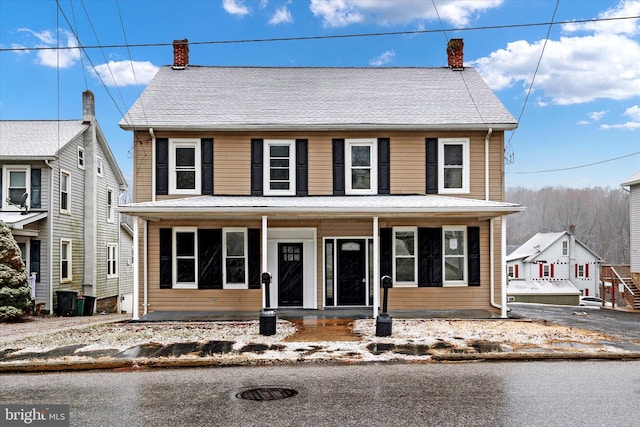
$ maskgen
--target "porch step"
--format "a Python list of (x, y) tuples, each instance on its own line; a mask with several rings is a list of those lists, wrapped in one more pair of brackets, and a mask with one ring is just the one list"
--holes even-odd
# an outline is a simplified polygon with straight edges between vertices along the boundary
[(311, 319), (288, 319), (293, 322), (297, 328), (297, 332), (287, 337), (284, 341), (291, 342), (313, 342), (336, 341), (360, 341), (362, 338), (353, 331), (353, 325), (354, 319), (320, 319), (315, 318)]

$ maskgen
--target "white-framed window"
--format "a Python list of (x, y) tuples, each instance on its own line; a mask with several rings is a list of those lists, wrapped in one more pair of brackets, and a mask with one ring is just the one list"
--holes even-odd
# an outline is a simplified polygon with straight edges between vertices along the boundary
[(169, 153), (169, 190), (170, 194), (182, 194), (195, 195), (201, 193), (201, 151), (199, 139), (171, 139)]
[(567, 256), (568, 254), (568, 243), (565, 239), (565, 241), (562, 241), (562, 254), (563, 256)]
[(351, 195), (366, 195), (377, 194), (377, 139), (347, 139), (345, 143), (345, 184), (346, 194)]
[(551, 268), (550, 264), (546, 263), (545, 263), (543, 264), (542, 265), (542, 277), (545, 278), (550, 278), (551, 276)]
[(79, 146), (77, 146), (77, 165), (78, 169), (85, 170), (85, 152), (83, 147)]
[(577, 277), (580, 278), (585, 278), (586, 274), (585, 273), (585, 265), (583, 264), (578, 264), (577, 267)]
[(97, 176), (102, 177), (104, 176), (103, 161), (103, 159), (99, 157), (97, 157), (96, 162), (96, 170)]
[(513, 265), (509, 265), (507, 268), (507, 272), (508, 278), (515, 278), (515, 268)]
[(417, 285), (417, 227), (393, 227), (393, 233), (394, 237), (393, 256), (394, 261), (393, 266), (394, 285), (400, 286)]
[(64, 170), (60, 170), (60, 201), (59, 199), (61, 213), (70, 213), (71, 209), (71, 177), (70, 173)]
[(174, 288), (179, 289), (197, 289), (198, 266), (197, 253), (197, 227), (175, 227), (173, 231), (173, 278)]
[(296, 195), (296, 166), (295, 162), (296, 156), (295, 147), (295, 140), (264, 140), (263, 176), (264, 186), (263, 195)]
[(61, 282), (72, 282), (72, 239), (60, 239), (60, 278)]
[(107, 277), (110, 278), (118, 277), (118, 245), (111, 243), (107, 245)]
[(115, 216), (114, 207), (114, 191), (108, 187), (107, 191), (107, 195), (106, 202), (107, 209), (106, 216), (107, 222), (113, 223), (114, 221)]
[(438, 178), (439, 192), (444, 194), (448, 193), (455, 194), (469, 193), (470, 189), (469, 178), (470, 174), (469, 145), (469, 138), (442, 138), (438, 140), (438, 162), (439, 166), (438, 173)]
[(223, 228), (223, 288), (228, 289), (248, 289), (247, 256), (248, 244), (246, 228)]
[[(4, 176), (2, 180), (3, 185), (2, 194), (6, 195), (3, 201), (4, 210), (11, 211), (15, 210), (16, 211), (21, 210), (20, 205), (25, 194), (28, 194), (31, 187), (31, 171), (29, 166), (25, 165), (7, 165), (2, 169)], [(29, 203), (28, 197), (26, 202)]]
[(443, 286), (467, 286), (467, 262), (466, 239), (466, 227), (462, 226), (443, 226), (443, 245), (444, 279)]

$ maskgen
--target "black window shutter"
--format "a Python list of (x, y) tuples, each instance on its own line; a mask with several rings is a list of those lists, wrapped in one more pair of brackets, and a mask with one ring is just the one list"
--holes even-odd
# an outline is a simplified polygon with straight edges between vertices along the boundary
[(36, 282), (40, 282), (40, 263), (41, 241), (39, 240), (30, 240), (30, 264), (29, 269), (30, 267), (29, 273), (33, 272), (36, 273)]
[[(392, 277), (393, 271), (393, 249), (392, 228), (380, 228), (380, 273), (381, 277), (387, 275)], [(374, 280), (378, 280), (381, 278), (374, 278)]]
[(214, 140), (211, 138), (206, 138), (201, 140), (201, 162), (202, 172), (201, 176), (202, 180), (201, 191), (203, 195), (213, 195), (213, 146)]
[(249, 283), (248, 285), (249, 289), (261, 289), (261, 273), (260, 269), (261, 261), (260, 252), (261, 246), (260, 229), (248, 229), (248, 273)]
[(169, 167), (168, 163), (169, 155), (169, 144), (167, 138), (156, 138), (156, 195), (168, 195), (168, 179)]
[(426, 194), (438, 194), (438, 140), (435, 138), (426, 138)]
[(468, 286), (480, 286), (480, 231), (479, 227), (468, 227), (467, 231), (468, 247), (468, 273), (469, 275)]
[(172, 228), (162, 228), (159, 230), (160, 236), (160, 289), (168, 289), (172, 288), (172, 232)]
[(308, 139), (296, 139), (296, 196), (308, 196)]
[(31, 208), (41, 208), (41, 169), (35, 168), (31, 170), (31, 193), (29, 196), (29, 204)]
[(442, 228), (418, 228), (418, 286), (421, 287), (441, 287), (443, 283), (442, 278)]
[(333, 139), (333, 195), (345, 195), (345, 139)]
[(390, 194), (390, 138), (378, 138), (378, 194)]
[(222, 289), (223, 285), (222, 272), (222, 229), (198, 229), (198, 258), (199, 268), (198, 289)]
[(251, 196), (261, 196), (263, 193), (263, 139), (252, 139), (251, 142)]

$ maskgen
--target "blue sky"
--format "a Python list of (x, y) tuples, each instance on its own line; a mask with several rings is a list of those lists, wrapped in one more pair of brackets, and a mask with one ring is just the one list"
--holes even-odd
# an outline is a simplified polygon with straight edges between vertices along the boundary
[[(640, 1), (576, 0), (139, 0), (60, 0), (57, 5), (55, 0), (1, 0), (0, 5), (0, 120), (75, 119), (82, 118), (81, 93), (88, 88), (95, 93), (97, 119), (126, 177), (132, 177), (132, 134), (121, 130), (117, 124), (161, 65), (172, 64), (172, 40), (187, 38), (190, 42), (190, 63), (196, 65), (401, 67), (406, 66), (446, 67), (446, 41), (450, 38), (464, 38), (464, 64), (476, 67), (514, 117), (520, 117), (520, 128), (507, 134), (506, 186), (536, 189), (547, 186), (616, 188), (640, 168)], [(414, 31), (410, 34), (325, 38), (333, 36)], [(87, 46), (83, 53), (78, 49), (30, 49)], [(310, 38), (305, 40), (264, 41), (285, 38)], [(602, 20), (629, 16), (637, 19)], [(595, 22), (575, 21), (601, 19)]]

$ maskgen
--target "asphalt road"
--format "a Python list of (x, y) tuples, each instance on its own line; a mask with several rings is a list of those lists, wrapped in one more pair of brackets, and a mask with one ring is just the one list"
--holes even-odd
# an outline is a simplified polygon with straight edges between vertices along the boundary
[(561, 306), (538, 304), (525, 304), (509, 303), (509, 317), (515, 318), (534, 319), (551, 323), (591, 330), (617, 336), (632, 341), (640, 340), (640, 313), (617, 310), (587, 307)]
[[(0, 404), (70, 404), (70, 426), (364, 426), (594, 426), (636, 426), (640, 409), (634, 402), (640, 378), (640, 362), (565, 362), (520, 362), (444, 364), (297, 365), (293, 366), (216, 368), (114, 372), (99, 371), (49, 374), (3, 375), (0, 390)], [(297, 395), (279, 400), (259, 401), (241, 399), (237, 396), (249, 389), (278, 387), (297, 391)]]

